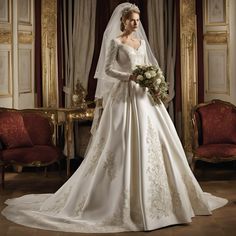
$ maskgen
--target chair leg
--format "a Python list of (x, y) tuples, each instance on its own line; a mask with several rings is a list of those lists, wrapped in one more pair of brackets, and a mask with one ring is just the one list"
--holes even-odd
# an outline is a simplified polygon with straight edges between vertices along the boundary
[(2, 171), (1, 182), (2, 180), (2, 189), (4, 189), (5, 185), (5, 181), (4, 183), (5, 179), (5, 168), (4, 163), (1, 167)]
[(44, 169), (44, 176), (47, 177), (48, 175), (47, 170), (47, 166), (45, 166)]

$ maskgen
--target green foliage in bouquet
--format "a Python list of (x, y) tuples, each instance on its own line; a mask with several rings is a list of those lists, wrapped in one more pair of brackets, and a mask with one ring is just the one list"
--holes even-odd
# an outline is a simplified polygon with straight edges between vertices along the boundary
[(164, 102), (167, 99), (168, 95), (168, 83), (166, 82), (162, 72), (161, 69), (156, 66), (150, 65), (152, 66), (142, 65), (137, 65), (135, 69), (133, 71), (133, 75), (137, 76), (136, 82), (141, 85), (140, 86), (148, 88), (148, 90), (152, 97), (155, 104), (160, 104), (160, 101)]

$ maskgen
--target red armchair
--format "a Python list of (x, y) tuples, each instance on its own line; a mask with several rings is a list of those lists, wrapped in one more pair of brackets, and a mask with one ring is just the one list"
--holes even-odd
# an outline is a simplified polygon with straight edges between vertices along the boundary
[(62, 156), (62, 152), (59, 148), (54, 145), (52, 140), (53, 134), (53, 125), (49, 117), (48, 117), (42, 113), (31, 110), (24, 111), (16, 110), (0, 109), (0, 141), (1, 145), (0, 150), (0, 165), (2, 168), (2, 187), (4, 187), (4, 173), (5, 167), (9, 165), (30, 166), (34, 166), (38, 167), (43, 166), (47, 166), (55, 162), (59, 162)]
[(200, 105), (195, 106), (192, 112), (193, 136), (193, 158), (191, 166), (193, 171), (196, 163), (199, 159), (200, 160), (213, 163), (222, 162), (232, 161), (236, 160), (236, 108), (233, 104), (219, 100), (212, 100), (211, 102), (199, 104)]

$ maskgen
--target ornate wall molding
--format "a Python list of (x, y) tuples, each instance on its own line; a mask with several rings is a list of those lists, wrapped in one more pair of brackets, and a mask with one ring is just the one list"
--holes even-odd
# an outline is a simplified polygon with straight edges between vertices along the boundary
[(21, 44), (32, 44), (33, 42), (33, 37), (32, 32), (27, 33), (23, 32), (19, 32), (18, 35), (18, 42)]
[(204, 41), (208, 44), (227, 44), (228, 40), (228, 33), (226, 32), (217, 32), (213, 31), (213, 32), (208, 31), (204, 36)]
[(0, 43), (2, 43), (11, 44), (12, 42), (12, 33), (11, 31), (1, 30), (0, 33)]
[[(209, 101), (213, 99), (219, 99), (230, 102), (234, 103), (235, 99), (233, 99), (233, 93), (235, 85), (233, 85), (235, 76), (232, 76), (231, 67), (234, 68), (234, 62), (231, 61), (232, 55), (235, 54), (230, 52), (235, 51), (230, 48), (234, 45), (231, 41), (233, 37), (231, 35), (231, 28), (233, 33), (235, 18), (234, 18), (235, 5), (235, 1), (231, 0), (230, 1), (226, 0), (222, 1), (219, 5), (217, 1), (213, 1), (207, 0), (203, 6), (203, 10), (205, 17), (203, 22), (204, 44), (204, 86), (205, 90), (204, 95), (205, 101)], [(217, 11), (213, 10), (217, 9)]]
[(182, 98), (182, 140), (185, 151), (191, 152), (191, 135), (192, 131), (191, 118), (191, 111), (193, 106), (197, 104), (197, 57), (196, 28), (196, 17), (195, 13), (196, 11), (195, 0), (180, 0), (180, 12), (181, 20), (180, 18), (181, 51), (181, 76)]
[(57, 35), (57, 0), (42, 0), (42, 12), (41, 16), (42, 32), (42, 63), (43, 69), (42, 67), (43, 73), (43, 107), (58, 107), (57, 74)]

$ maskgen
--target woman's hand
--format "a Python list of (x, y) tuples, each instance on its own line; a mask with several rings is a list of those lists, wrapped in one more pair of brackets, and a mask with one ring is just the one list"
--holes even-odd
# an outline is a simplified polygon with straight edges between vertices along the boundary
[(129, 80), (131, 80), (136, 81), (137, 78), (138, 77), (134, 75), (130, 75)]

